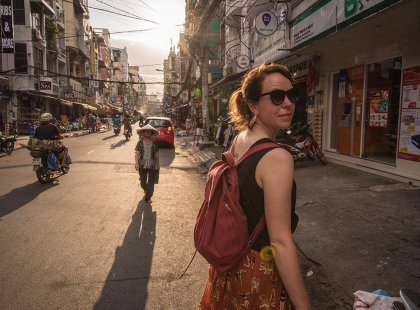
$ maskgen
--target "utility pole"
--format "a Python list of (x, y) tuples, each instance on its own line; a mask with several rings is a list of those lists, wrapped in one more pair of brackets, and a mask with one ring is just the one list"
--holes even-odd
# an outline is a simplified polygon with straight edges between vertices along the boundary
[(208, 61), (207, 40), (207, 31), (205, 31), (204, 38), (203, 57), (201, 69), (202, 87), (202, 108), (203, 126), (207, 133), (209, 133), (209, 122), (208, 95), (209, 91), (208, 86)]

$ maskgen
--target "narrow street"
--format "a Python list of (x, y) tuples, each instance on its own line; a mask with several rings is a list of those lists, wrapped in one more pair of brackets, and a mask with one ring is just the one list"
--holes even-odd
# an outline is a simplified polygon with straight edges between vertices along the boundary
[(202, 258), (197, 257), (184, 278), (177, 278), (188, 263), (194, 252), (192, 230), (197, 210), (201, 203), (204, 179), (190, 160), (177, 149), (160, 148), (161, 170), (160, 182), (156, 186), (152, 205), (145, 203), (133, 162), (137, 135), (126, 143), (122, 135), (116, 137), (110, 131), (63, 140), (69, 147), (73, 163), (69, 173), (46, 185), (39, 184), (32, 169), (30, 153), (24, 149), (18, 150), (10, 156), (0, 158), (0, 309), (194, 309), (198, 303), (205, 280), (207, 267)]

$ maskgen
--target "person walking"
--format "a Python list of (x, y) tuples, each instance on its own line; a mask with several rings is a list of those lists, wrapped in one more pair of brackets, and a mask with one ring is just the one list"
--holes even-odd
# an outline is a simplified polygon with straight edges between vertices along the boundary
[(135, 169), (139, 172), (140, 178), (140, 184), (145, 193), (144, 200), (149, 203), (153, 203), (151, 199), (154, 192), (154, 185), (158, 182), (160, 165), (159, 162), (159, 151), (157, 143), (153, 138), (159, 134), (159, 131), (149, 124), (148, 124), (136, 130), (139, 136), (139, 140), (135, 149)]
[(197, 147), (201, 138), (202, 143), (203, 141), (203, 123), (201, 118), (197, 117), (194, 124), (194, 138), (193, 136), (194, 143)]
[[(282, 148), (273, 147), (256, 152), (245, 159), (237, 168), (240, 196), (240, 202), (247, 219), (250, 235), (263, 215), (266, 219), (266, 225), (253, 244), (250, 250), (235, 267), (223, 273), (210, 266), (208, 279), (199, 308), (204, 309), (290, 309), (306, 310), (310, 307), (299, 264), (296, 247), (292, 235), (297, 226), (298, 218), (295, 213), (296, 187), (293, 176), (294, 172), (294, 162), (290, 153)], [(244, 78), (240, 88), (232, 94), (229, 104), (231, 119), (240, 132), (236, 138), (234, 156), (235, 163), (254, 145), (274, 141), (279, 130), (290, 127), (298, 96), (292, 84), (292, 76), (285, 66), (274, 64), (265, 64), (251, 70)]]
[(108, 130), (112, 130), (113, 126), (113, 120), (110, 114), (109, 116), (108, 114), (107, 119), (107, 126)]

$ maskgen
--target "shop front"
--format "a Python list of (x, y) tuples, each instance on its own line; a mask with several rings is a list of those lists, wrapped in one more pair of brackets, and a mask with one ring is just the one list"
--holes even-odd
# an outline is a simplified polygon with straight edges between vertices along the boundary
[[(419, 1), (376, 1), (371, 2), (365, 11), (355, 12), (344, 12), (338, 3), (324, 1), (298, 19), (292, 32), (292, 36), (295, 41), (292, 45), (293, 55), (287, 61), (304, 56), (318, 59), (315, 89), (313, 93), (316, 107), (322, 112), (323, 131), (323, 148), (330, 160), (364, 170), (401, 180), (420, 184), (420, 147), (416, 137), (420, 137), (420, 54), (420, 41), (413, 39), (420, 37), (420, 25), (418, 21)], [(314, 22), (323, 13), (330, 11), (334, 17), (331, 25), (326, 24), (324, 29), (316, 29)]]

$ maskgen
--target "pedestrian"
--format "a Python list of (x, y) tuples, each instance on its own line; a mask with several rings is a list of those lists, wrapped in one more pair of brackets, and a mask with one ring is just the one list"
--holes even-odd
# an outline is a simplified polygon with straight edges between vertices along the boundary
[(185, 123), (186, 135), (189, 135), (191, 127), (191, 118), (188, 116), (186, 119)]
[(139, 136), (139, 140), (135, 149), (135, 169), (139, 172), (140, 178), (140, 184), (145, 193), (144, 200), (149, 203), (153, 203), (151, 199), (154, 191), (154, 185), (158, 182), (160, 165), (159, 162), (159, 151), (157, 143), (153, 138), (159, 134), (159, 131), (149, 124), (148, 124), (136, 130)]
[(96, 131), (99, 133), (102, 126), (102, 125), (99, 115), (97, 115), (95, 120), (96, 124)]
[[(253, 244), (250, 250), (235, 267), (223, 273), (210, 266), (208, 279), (200, 305), (200, 309), (310, 309), (309, 303), (299, 265), (296, 247), (292, 235), (297, 226), (298, 218), (295, 213), (296, 187), (293, 176), (294, 172), (293, 156), (284, 149), (274, 147), (256, 152), (245, 159), (237, 168), (241, 205), (246, 216), (248, 224), (248, 232), (252, 232), (263, 215), (266, 219), (266, 226)], [(231, 119), (240, 131), (236, 139), (234, 159), (237, 163), (251, 146), (274, 141), (279, 130), (290, 127), (298, 96), (296, 90), (292, 85), (292, 76), (285, 66), (274, 64), (265, 64), (251, 70), (244, 78), (240, 88), (232, 94), (229, 105)]]
[(113, 121), (111, 115), (108, 115), (107, 120), (108, 131), (109, 130), (111, 130), (113, 126)]
[(201, 138), (202, 143), (203, 141), (203, 123), (201, 119), (202, 118), (197, 117), (194, 124), (194, 138), (193, 136), (194, 143), (197, 147)]
[(89, 133), (91, 133), (95, 131), (95, 123), (96, 121), (94, 115), (90, 114), (89, 113), (88, 120), (88, 125)]

